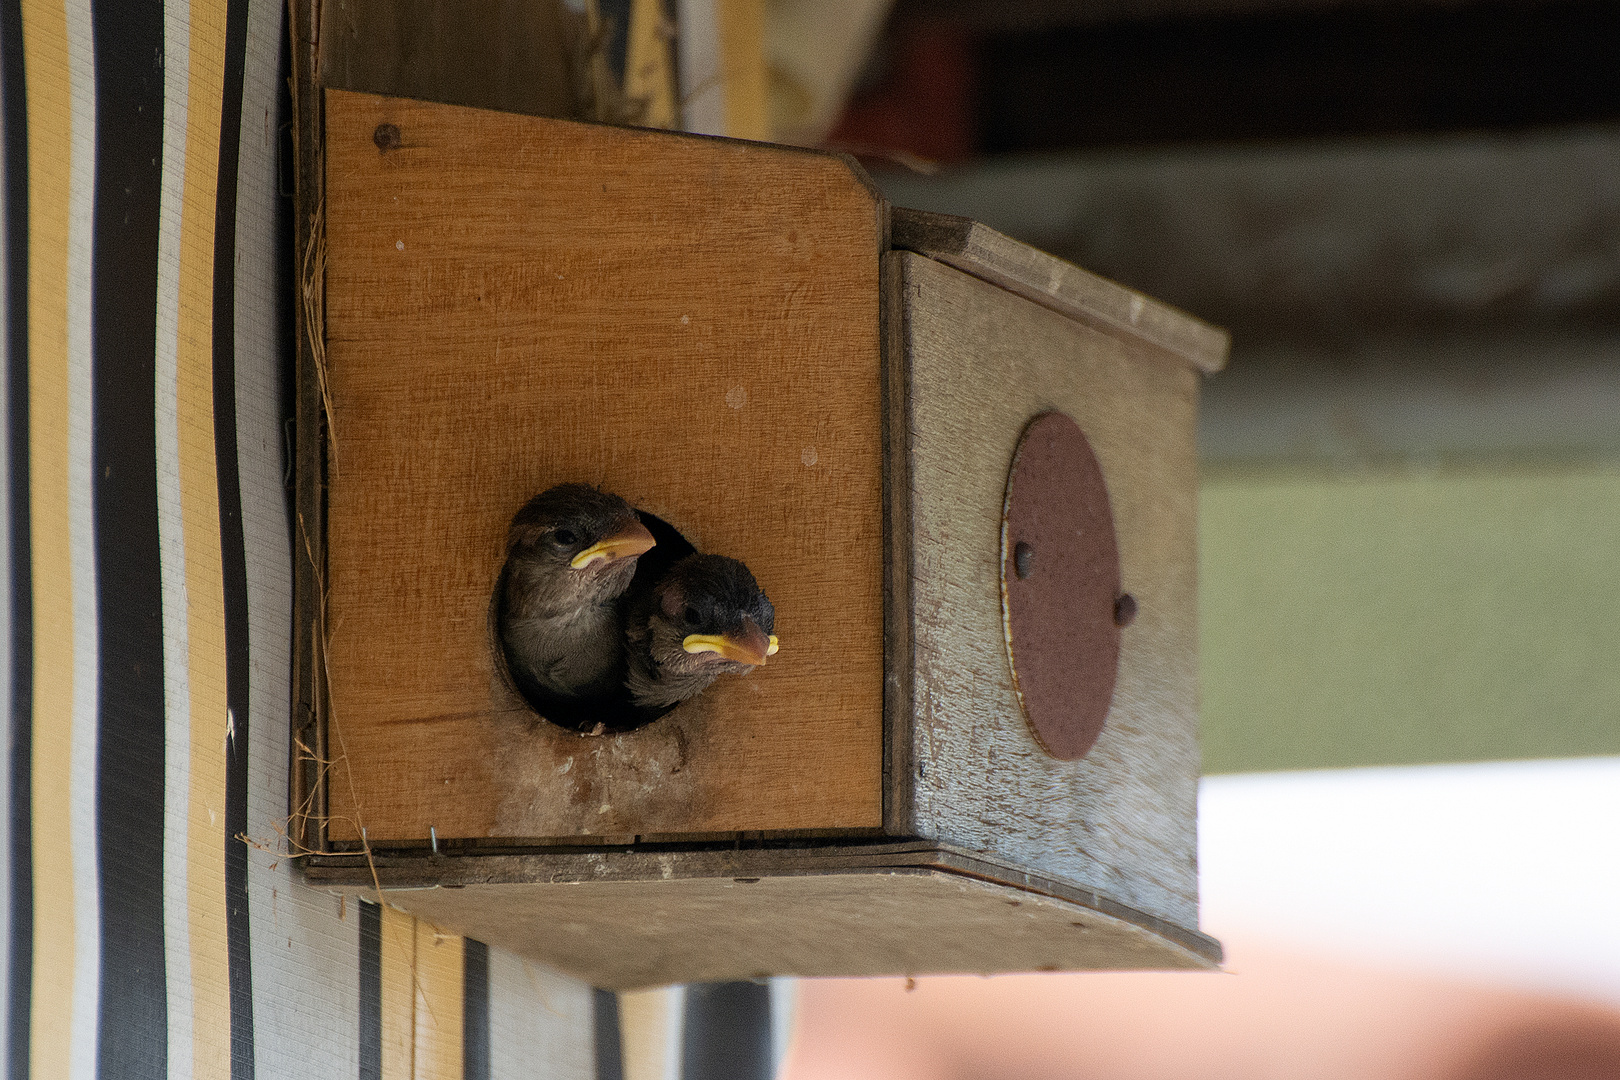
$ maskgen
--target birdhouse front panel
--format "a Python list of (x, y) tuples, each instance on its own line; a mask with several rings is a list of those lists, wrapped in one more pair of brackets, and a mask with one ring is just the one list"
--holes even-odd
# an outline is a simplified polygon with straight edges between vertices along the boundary
[[(1198, 766), (1196, 695), (1196, 371), (1185, 359), (1144, 341), (1104, 330), (921, 254), (889, 254), (890, 291), (905, 308), (900, 331), (909, 404), (911, 597), (914, 674), (909, 724), (903, 724), (911, 765), (908, 830), (1083, 885), (1182, 926), (1197, 925), (1195, 803)], [(1004, 578), (1044, 591), (1062, 587), (1059, 544), (1087, 539), (1041, 531), (1042, 514), (1073, 532), (1101, 530), (1114, 562), (1085, 569), (1102, 589), (1075, 599), (1098, 610), (1064, 610), (1038, 637), (1009, 651)], [(1062, 684), (1099, 687), (1106, 712), (1094, 743), (1070, 761), (1031, 725), (1030, 700), (1020, 701), (1019, 668), (1043, 663)], [(1009, 489), (1009, 474), (1031, 425), (1054, 416), (1092, 453), (1101, 480), (1100, 513), (1076, 517), (1064, 508), (1086, 462), (1062, 463), (1023, 492)], [(1114, 631), (1117, 649), (1087, 647), (1086, 626), (1101, 623)], [(1031, 503), (1021, 516), (1013, 496)]]
[[(876, 831), (883, 806), (883, 488), (878, 275), (884, 220), (882, 202), (842, 158), (333, 91), (326, 94), (326, 388), (329, 414), (326, 660), (330, 685), (330, 841), (388, 843), (499, 838), (609, 840), (758, 831)], [(655, 724), (599, 738), (543, 721), (503, 677), (489, 624), (510, 519), (530, 497), (564, 481), (597, 485), (666, 523), (698, 549), (743, 560), (776, 606), (780, 651), (748, 677), (726, 677)]]

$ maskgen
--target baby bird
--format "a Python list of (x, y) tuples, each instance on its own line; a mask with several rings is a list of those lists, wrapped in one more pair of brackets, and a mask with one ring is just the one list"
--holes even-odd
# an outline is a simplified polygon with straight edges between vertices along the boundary
[(624, 499), (585, 484), (564, 483), (535, 496), (516, 513), (509, 528), (506, 561), (497, 590), (497, 628), (508, 667), (520, 690), (535, 703), (560, 702), (566, 705), (622, 698), (625, 675), (624, 634), (620, 598), (634, 577), (638, 556), (655, 546), (654, 538)]
[(774, 608), (744, 563), (720, 555), (694, 554), (676, 563), (648, 591), (632, 600), (626, 622), (628, 674), (625, 684), (635, 705), (644, 709), (664, 709), (696, 696), (723, 673), (747, 673), (777, 652), (778, 644), (774, 633)]

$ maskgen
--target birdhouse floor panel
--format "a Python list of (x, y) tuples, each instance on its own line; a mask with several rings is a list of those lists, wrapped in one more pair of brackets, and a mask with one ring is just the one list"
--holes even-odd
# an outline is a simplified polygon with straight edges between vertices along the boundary
[[(432, 922), (613, 989), (772, 975), (839, 976), (1056, 970), (1162, 970), (1215, 968), (1221, 956), (1219, 943), (1092, 893), (939, 846), (913, 843), (761, 850), (593, 851), (506, 856), (378, 857), (376, 867), (386, 901)], [(372, 890), (371, 872), (358, 861), (325, 859), (308, 871), (315, 882), (363, 893)], [(413, 888), (429, 881), (452, 888)]]

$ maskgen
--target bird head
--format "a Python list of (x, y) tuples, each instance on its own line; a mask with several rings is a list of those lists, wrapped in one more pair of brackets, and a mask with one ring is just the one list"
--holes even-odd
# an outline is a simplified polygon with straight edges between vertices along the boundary
[(655, 540), (627, 502), (618, 496), (581, 483), (567, 483), (554, 486), (531, 499), (513, 518), (508, 532), (507, 555), (509, 565), (520, 565), (528, 575), (545, 579), (555, 593), (566, 596), (613, 598), (623, 592), (634, 575), (637, 558), (655, 545)]
[(774, 608), (745, 564), (720, 555), (695, 554), (675, 564), (654, 588), (648, 623), (650, 652), (663, 677), (745, 673), (765, 663), (778, 649), (774, 628)]

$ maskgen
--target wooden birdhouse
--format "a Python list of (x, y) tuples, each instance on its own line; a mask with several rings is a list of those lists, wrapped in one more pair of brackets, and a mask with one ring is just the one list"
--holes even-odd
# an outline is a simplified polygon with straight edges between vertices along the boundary
[[(300, 424), (325, 424), (320, 453), (299, 460), (299, 482), (323, 512), (299, 601), (324, 680), (295, 802), (308, 810), (309, 876), (358, 891), (380, 885), (391, 904), (613, 987), (749, 976), (1212, 966), (1220, 946), (1197, 932), (1196, 418), (1199, 374), (1222, 365), (1225, 333), (969, 221), (891, 209), (850, 160), (825, 153), (328, 91), (325, 110), (324, 365), (302, 377)], [(780, 652), (746, 678), (733, 676), (635, 730), (593, 734), (543, 718), (504, 674), (489, 619), (509, 519), (530, 496), (564, 480), (600, 484), (694, 547), (743, 559), (775, 603)]]

